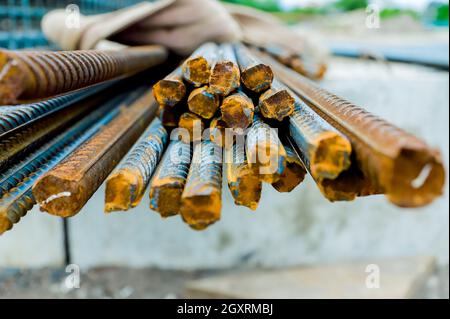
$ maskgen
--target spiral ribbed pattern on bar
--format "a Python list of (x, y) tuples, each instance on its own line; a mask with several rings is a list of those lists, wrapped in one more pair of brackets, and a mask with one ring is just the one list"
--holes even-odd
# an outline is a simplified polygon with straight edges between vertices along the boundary
[(320, 137), (321, 134), (328, 132), (332, 132), (342, 136), (343, 139), (344, 136), (312, 110), (303, 102), (298, 98), (296, 98), (295, 108), (289, 119), (290, 124), (289, 127), (290, 135), (301, 151), (300, 155), (305, 165), (310, 166), (310, 157), (311, 148), (317, 147), (317, 141)]
[(144, 185), (148, 184), (153, 173), (164, 151), (168, 138), (167, 132), (159, 121), (151, 126), (144, 135), (143, 139), (135, 146), (118, 169), (136, 169), (140, 174), (143, 177)]
[[(106, 115), (105, 114), (108, 110), (115, 106), (124, 97), (119, 97), (112, 100), (79, 122), (73, 127), (66, 131), (26, 157), (25, 159), (15, 165), (2, 174), (4, 178), (0, 179), (0, 197), (11, 189), (17, 186), (18, 183), (29, 177), (32, 173), (37, 171), (48, 161), (62, 152), (69, 145), (76, 142), (78, 139), (85, 140), (93, 134), (94, 130), (89, 128), (94, 125), (95, 131), (102, 125), (103, 125), (113, 118), (113, 115), (117, 114), (117, 112), (111, 112)], [(82, 138), (83, 134), (86, 138)]]
[(253, 123), (247, 134), (247, 152), (257, 152), (257, 145), (260, 143), (264, 143), (268, 148), (271, 144), (277, 147), (283, 147), (278, 137), (276, 130), (271, 127), (267, 124), (263, 122), (261, 118), (256, 114), (253, 119)]
[(0, 135), (1, 135), (20, 126), (32, 121), (48, 113), (61, 109), (97, 93), (108, 86), (103, 84), (82, 91), (69, 94), (34, 103), (8, 106), (0, 106)]
[(166, 58), (166, 54), (163, 50), (152, 47), (144, 48), (139, 48), (114, 51), (87, 50), (54, 52), (40, 51), (8, 52), (6, 53), (17, 61), (26, 71), (26, 86), (22, 91), (19, 99), (30, 99), (47, 97), (74, 90), (121, 76), (141, 71), (149, 67), (160, 63)]
[(172, 141), (169, 145), (166, 151), (166, 154), (161, 162), (155, 175), (159, 179), (176, 179), (185, 180), (188, 174), (191, 160), (192, 153), (192, 149), (190, 145), (181, 141)]
[[(329, 92), (316, 86), (310, 81), (306, 79), (302, 79), (306, 83), (301, 88), (307, 96), (318, 102), (320, 105), (324, 105), (330, 111), (325, 114), (338, 124), (353, 132), (356, 127), (358, 129), (357, 134), (364, 142), (376, 149), (384, 153), (390, 153), (390, 156), (396, 156), (399, 149), (404, 145), (408, 144), (418, 148), (426, 146), (423, 142), (410, 134), (360, 107)], [(351, 123), (351, 128), (345, 123)]]
[(101, 108), (84, 119), (66, 132), (31, 155), (25, 160), (9, 170), (10, 175), (0, 181), (0, 218), (5, 217), (13, 224), (18, 222), (33, 206), (35, 202), (31, 189), (36, 180), (60, 162), (77, 148), (90, 138), (104, 125), (113, 119), (116, 114), (115, 110), (107, 112), (113, 104), (108, 103)]
[(206, 140), (197, 145), (195, 148), (192, 160), (192, 164), (183, 196), (189, 193), (191, 189), (198, 189), (205, 185), (211, 186), (220, 192), (222, 184), (222, 148), (218, 146), (214, 143), (208, 140)]
[(90, 103), (84, 103), (76, 107), (72, 107), (62, 110), (52, 117), (46, 117), (40, 121), (38, 121), (18, 131), (13, 131), (12, 134), (6, 134), (6, 136), (0, 139), (0, 169), (4, 169), (8, 165), (14, 162), (17, 157), (26, 151), (29, 150), (39, 143), (43, 138), (47, 139), (50, 135), (67, 125), (89, 109), (91, 107)]

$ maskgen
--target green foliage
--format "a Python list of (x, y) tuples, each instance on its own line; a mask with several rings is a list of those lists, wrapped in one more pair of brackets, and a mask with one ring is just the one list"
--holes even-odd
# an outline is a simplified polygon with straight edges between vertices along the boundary
[(360, 9), (365, 9), (368, 5), (368, 0), (340, 0), (335, 3), (335, 7), (338, 9), (345, 11), (350, 11)]
[(447, 4), (443, 4), (437, 8), (437, 12), (435, 20), (439, 22), (448, 22), (449, 20), (449, 5)]
[(261, 10), (272, 12), (277, 12), (281, 11), (277, 0), (223, 0), (221, 1), (232, 3), (254, 7)]
[(415, 19), (419, 19), (421, 17), (420, 16), (417, 12), (413, 10), (409, 10), (394, 8), (386, 8), (380, 11), (380, 18), (383, 19), (387, 19), (395, 17), (402, 15), (406, 15), (410, 16)]

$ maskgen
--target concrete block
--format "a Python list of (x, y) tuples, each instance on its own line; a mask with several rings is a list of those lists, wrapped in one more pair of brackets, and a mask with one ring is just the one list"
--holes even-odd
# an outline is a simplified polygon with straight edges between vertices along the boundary
[(355, 299), (393, 298), (397, 299), (413, 297), (424, 284), (435, 268), (434, 259), (430, 257), (411, 257), (385, 260), (370, 259), (364, 262), (293, 268), (270, 270), (257, 270), (245, 271), (191, 281), (186, 284), (185, 294), (187, 298), (233, 298), (256, 299), (279, 299), (286, 298), (301, 299), (305, 298), (322, 299), (343, 299), (350, 298)]

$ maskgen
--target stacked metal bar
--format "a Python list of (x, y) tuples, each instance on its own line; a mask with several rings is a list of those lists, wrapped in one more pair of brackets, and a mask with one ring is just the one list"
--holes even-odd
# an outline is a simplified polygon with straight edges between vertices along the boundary
[[(180, 166), (169, 165), (169, 158), (176, 158), (176, 151), (165, 157), (150, 185), (150, 206), (164, 217), (180, 214), (183, 220), (195, 229), (202, 229), (219, 219), (221, 173), (218, 165), (208, 165), (217, 151), (210, 146), (215, 144), (224, 150), (223, 160), (229, 187), (236, 204), (256, 209), (259, 203), (262, 183), (267, 183), (280, 192), (290, 192), (302, 182), (308, 172), (325, 197), (332, 202), (352, 200), (359, 196), (385, 194), (392, 203), (402, 207), (417, 207), (430, 203), (442, 193), (445, 175), (439, 152), (430, 148), (416, 138), (359, 108), (321, 89), (300, 74), (306, 75), (311, 78), (322, 78), (326, 67), (320, 66), (314, 70), (307, 68), (304, 57), (293, 56), (285, 50), (268, 46), (256, 49), (240, 44), (217, 44), (207, 43), (194, 52), (184, 63), (154, 87), (154, 94), (160, 105), (160, 119), (171, 133), (173, 143), (182, 143), (186, 149)], [(168, 167), (180, 178), (174, 179), (161, 177), (160, 171)], [(177, 185), (161, 197), (161, 185)], [(192, 164), (188, 170), (191, 151), (195, 149), (193, 158), (203, 165)], [(382, 143), (382, 135), (386, 135), (390, 143)], [(203, 146), (207, 151), (197, 150)], [(302, 68), (295, 66), (301, 62)]]
[[(149, 85), (132, 86), (137, 77), (130, 76), (163, 62), (167, 55), (165, 48), (152, 46), (132, 48), (120, 51), (84, 51), (62, 52), (39, 51), (17, 52), (1, 50), (0, 58), (0, 137), (0, 234), (10, 229), (37, 203), (57, 215), (72, 215), (84, 205), (83, 198), (87, 200), (103, 181), (111, 170), (139, 137), (153, 119), (157, 108)], [(54, 174), (63, 162), (75, 157), (86, 171), (79, 184), (71, 181), (66, 184), (55, 182)], [(45, 194), (55, 192), (59, 186), (64, 190), (58, 195), (71, 193), (74, 197), (62, 196), (67, 202), (57, 201), (55, 194), (50, 195), (55, 201), (48, 200)], [(34, 101), (26, 104), (2, 105), (7, 102), (21, 102), (25, 99)], [(81, 174), (81, 167), (75, 167), (76, 160), (72, 160), (69, 165)], [(46, 176), (53, 179), (47, 184)], [(75, 174), (69, 173), (70, 177), (75, 179)], [(87, 150), (93, 150), (92, 157)], [(60, 211), (64, 205), (64, 214)]]
[[(331, 201), (353, 200), (358, 196), (385, 194), (392, 203), (402, 207), (416, 207), (428, 204), (441, 194), (445, 175), (439, 152), (428, 147), (425, 143), (354, 105), (322, 89), (290, 68), (270, 57), (268, 47), (263, 51), (240, 44), (223, 44), (205, 43), (178, 67), (154, 85), (152, 90), (142, 87), (115, 94), (109, 99), (98, 93), (98, 87), (27, 105), (0, 107), (0, 173), (0, 233), (9, 229), (37, 202), (43, 211), (56, 216), (71, 217), (79, 212), (102, 183), (106, 181), (105, 212), (127, 211), (137, 206), (149, 187), (150, 208), (164, 218), (178, 216), (193, 229), (202, 230), (221, 219), (222, 183), (225, 176), (235, 204), (256, 210), (260, 201), (262, 185), (269, 184), (279, 192), (291, 192), (310, 174), (325, 197)], [(3, 97), (15, 98), (30, 97), (23, 92), (51, 95), (93, 83), (81, 81), (83, 74), (74, 72), (68, 77), (70, 83), (60, 84), (56, 75), (37, 85), (38, 65), (24, 63), (24, 67), (5, 71), (7, 83), (0, 91)], [(100, 57), (94, 69), (86, 71), (100, 81), (138, 71), (150, 65), (133, 52), (128, 59), (111, 62)], [(64, 52), (58, 61), (76, 67), (78, 62), (68, 62), (63, 59), (78, 56)], [(138, 66), (130, 73), (130, 65)]]

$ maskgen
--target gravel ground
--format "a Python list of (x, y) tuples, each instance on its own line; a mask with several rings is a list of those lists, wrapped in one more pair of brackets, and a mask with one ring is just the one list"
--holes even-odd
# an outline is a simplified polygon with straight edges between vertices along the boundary
[[(0, 269), (0, 298), (133, 298), (178, 298), (183, 297), (183, 291), (184, 283), (189, 280), (222, 273), (227, 271), (204, 271), (188, 272), (153, 269), (105, 268), (97, 268), (81, 274), (81, 284), (79, 289), (66, 289), (64, 283), (66, 276), (64, 269), (48, 269), (37, 270)], [(449, 266), (438, 268), (415, 298), (449, 298)]]

